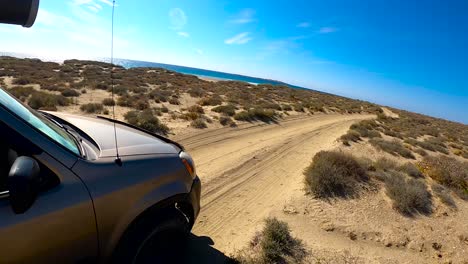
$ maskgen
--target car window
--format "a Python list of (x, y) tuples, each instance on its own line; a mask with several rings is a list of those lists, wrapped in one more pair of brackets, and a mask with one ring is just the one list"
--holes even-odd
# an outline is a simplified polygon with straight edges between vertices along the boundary
[(29, 124), (43, 133), (56, 142), (75, 154), (79, 156), (80, 152), (78, 146), (74, 139), (66, 132), (58, 126), (52, 122), (45, 118), (34, 110), (26, 106), (20, 102), (15, 98), (0, 88), (0, 104), (15, 114)]

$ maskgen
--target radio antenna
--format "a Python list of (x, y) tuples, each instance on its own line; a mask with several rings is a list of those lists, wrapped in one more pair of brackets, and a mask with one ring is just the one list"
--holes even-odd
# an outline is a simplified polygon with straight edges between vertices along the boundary
[(114, 32), (114, 18), (115, 4), (115, 0), (113, 0), (112, 5), (112, 10), (111, 31), (111, 69), (110, 74), (111, 80), (112, 100), (113, 104), (112, 105), (112, 113), (114, 122), (113, 123), (114, 136), (116, 152), (116, 157), (115, 162), (120, 166), (122, 166), (122, 162), (119, 153), (117, 135), (116, 125), (115, 118), (115, 110), (114, 89), (114, 77), (113, 73), (114, 69), (113, 54)]

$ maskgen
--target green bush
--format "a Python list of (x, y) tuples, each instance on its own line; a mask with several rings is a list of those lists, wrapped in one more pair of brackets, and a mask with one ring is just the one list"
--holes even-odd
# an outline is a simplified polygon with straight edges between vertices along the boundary
[(130, 124), (138, 127), (153, 133), (165, 135), (169, 132), (169, 128), (164, 124), (162, 124), (158, 118), (154, 114), (151, 109), (146, 109), (142, 111), (131, 111), (127, 112), (124, 116), (125, 120)]
[(194, 120), (189, 124), (193, 127), (198, 129), (202, 129), (207, 128), (207, 125), (204, 119), (202, 118), (198, 118)]
[(65, 106), (69, 105), (69, 100), (65, 97), (61, 95), (56, 95), (43, 92), (34, 92), (30, 98), (28, 102), (28, 104), (31, 108), (36, 109), (48, 110), (55, 111), (57, 110), (57, 106)]
[(28, 78), (21, 77), (19, 78), (15, 78), (12, 82), (13, 84), (18, 85), (26, 85), (32, 83), (30, 79)]
[(368, 176), (365, 170), (353, 156), (341, 152), (325, 151), (321, 151), (314, 156), (312, 163), (304, 172), (307, 189), (312, 193), (318, 197), (346, 196), (353, 195), (357, 192), (357, 187), (360, 182), (364, 182), (368, 180)]
[(241, 254), (235, 258), (234, 262), (246, 264), (260, 264), (281, 263), (290, 264), (300, 263), (304, 261), (307, 255), (307, 253), (301, 240), (293, 237), (287, 223), (276, 219), (277, 218), (268, 218), (265, 222), (265, 226), (261, 232), (257, 233), (250, 243), (250, 247), (245, 251), (241, 251)]
[(25, 86), (26, 87), (19, 86), (15, 86), (8, 90), (11, 94), (20, 100), (24, 102), (31, 94), (35, 92), (34, 88), (33, 87)]
[(397, 141), (387, 141), (382, 139), (374, 138), (369, 141), (372, 146), (393, 155), (399, 155), (403, 157), (411, 159), (415, 159), (415, 157), (411, 151), (407, 149)]
[(104, 108), (102, 104), (98, 103), (87, 103), (89, 104), (84, 104), (80, 106), (80, 110), (87, 113), (93, 113), (98, 114), (102, 113), (102, 112)]
[(66, 89), (62, 91), (61, 94), (66, 97), (77, 97), (81, 94), (79, 92), (73, 89)]
[(424, 182), (416, 179), (405, 179), (404, 175), (398, 172), (390, 171), (392, 172), (387, 172), (387, 176), (385, 180), (386, 192), (388, 196), (392, 199), (394, 208), (401, 213), (409, 216), (417, 213), (430, 214), (432, 211), (432, 198)]
[(213, 108), (212, 111), (223, 114), (227, 116), (234, 116), (236, 112), (235, 112), (237, 108), (233, 105), (228, 104), (230, 105), (226, 105), (218, 106)]

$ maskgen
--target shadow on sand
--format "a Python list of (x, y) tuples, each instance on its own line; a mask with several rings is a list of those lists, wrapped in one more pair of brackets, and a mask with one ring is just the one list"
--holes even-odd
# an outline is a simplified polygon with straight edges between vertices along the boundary
[(231, 259), (218, 250), (212, 247), (214, 245), (214, 241), (210, 238), (205, 236), (198, 236), (192, 234), (184, 241), (180, 241), (175, 245), (169, 241), (166, 243), (159, 244), (158, 246), (154, 245), (150, 248), (148, 248), (142, 257), (138, 259), (138, 264), (161, 263), (181, 263), (185, 264), (200, 263), (232, 263)]

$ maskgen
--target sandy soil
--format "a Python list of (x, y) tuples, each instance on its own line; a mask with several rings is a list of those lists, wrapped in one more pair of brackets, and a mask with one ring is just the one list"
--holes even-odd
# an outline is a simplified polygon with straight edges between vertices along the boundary
[(196, 134), (177, 136), (173, 137), (184, 144), (197, 163), (198, 173), (203, 181), (202, 202), (203, 209), (194, 228), (193, 233), (198, 236), (207, 236), (213, 240), (215, 248), (226, 254), (230, 254), (246, 246), (256, 230), (262, 225), (264, 218), (274, 210), (280, 208), (294, 197), (303, 193), (302, 171), (310, 162), (315, 153), (321, 150), (334, 148), (338, 144), (335, 139), (345, 133), (353, 122), (372, 117), (361, 115), (331, 115), (301, 116), (291, 117), (278, 124), (245, 124), (235, 129), (227, 128), (204, 130)]

